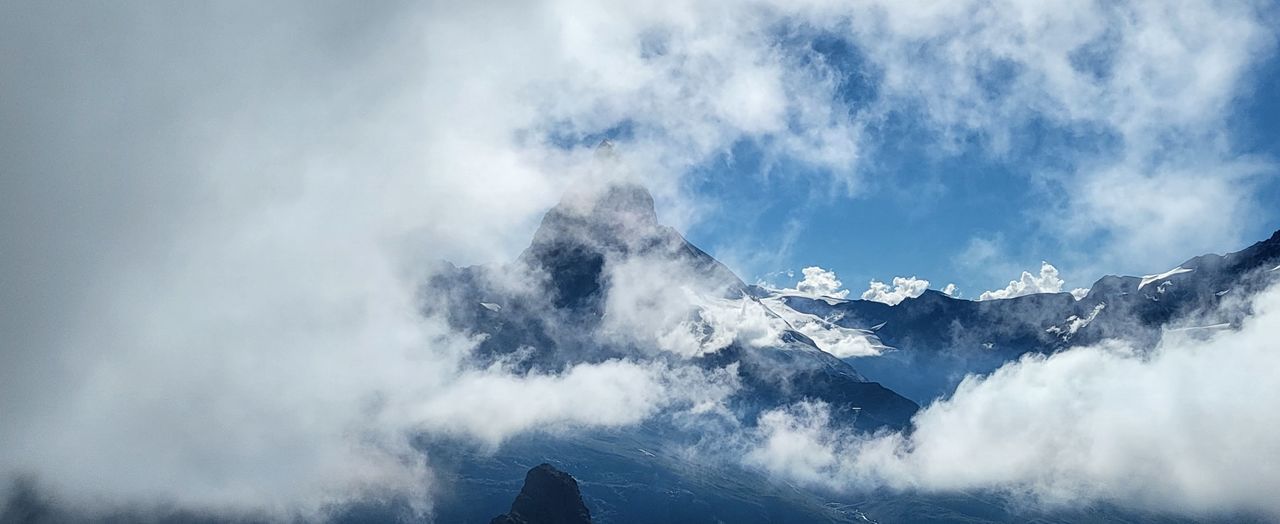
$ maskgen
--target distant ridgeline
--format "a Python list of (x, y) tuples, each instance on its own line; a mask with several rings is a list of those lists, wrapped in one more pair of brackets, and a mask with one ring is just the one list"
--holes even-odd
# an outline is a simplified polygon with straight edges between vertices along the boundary
[(795, 310), (820, 316), (837, 325), (872, 330), (882, 343), (897, 349), (878, 356), (852, 359), (857, 368), (868, 377), (922, 404), (951, 392), (966, 373), (987, 373), (1028, 352), (1050, 353), (1070, 347), (1093, 344), (1109, 338), (1122, 338), (1147, 347), (1157, 342), (1165, 331), (1181, 331), (1189, 335), (1238, 326), (1251, 312), (1248, 297), (1280, 278), (1280, 230), (1268, 239), (1228, 255), (1209, 254), (1191, 258), (1170, 271), (1143, 277), (1107, 275), (1095, 282), (1087, 295), (1078, 301), (1069, 293), (1035, 294), (1009, 299), (974, 301), (953, 298), (933, 290), (894, 306), (872, 301), (823, 299), (789, 296), (782, 299)]

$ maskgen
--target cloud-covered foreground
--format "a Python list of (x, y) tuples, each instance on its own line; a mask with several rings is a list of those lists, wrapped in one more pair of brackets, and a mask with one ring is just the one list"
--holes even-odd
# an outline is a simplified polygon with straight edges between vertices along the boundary
[(1273, 287), (1254, 300), (1256, 315), (1247, 319), (1238, 331), (1218, 332), (1204, 339), (1170, 331), (1155, 349), (1141, 352), (1119, 342), (1068, 350), (1051, 356), (1027, 356), (985, 377), (967, 377), (952, 397), (929, 406), (914, 419), (916, 427), (911, 435), (857, 436), (830, 429), (823, 405), (802, 404), (762, 415), (756, 441), (745, 456), (748, 463), (802, 483), (837, 489), (863, 489), (879, 486), (927, 491), (992, 490), (1008, 492), (1051, 507), (1100, 501), (1176, 513), (1258, 511), (1280, 519), (1280, 504), (1273, 494), (1280, 490), (1280, 439), (1280, 383), (1257, 372), (1280, 368), (1280, 287)]

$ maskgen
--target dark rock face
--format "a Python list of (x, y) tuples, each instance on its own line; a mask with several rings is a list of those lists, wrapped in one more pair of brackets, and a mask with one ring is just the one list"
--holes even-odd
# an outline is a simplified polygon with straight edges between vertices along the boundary
[(514, 501), (509, 512), (494, 518), (490, 524), (591, 524), (590, 512), (583, 502), (576, 480), (570, 475), (559, 470), (548, 464), (544, 463), (530, 470), (527, 474), (523, 488)]

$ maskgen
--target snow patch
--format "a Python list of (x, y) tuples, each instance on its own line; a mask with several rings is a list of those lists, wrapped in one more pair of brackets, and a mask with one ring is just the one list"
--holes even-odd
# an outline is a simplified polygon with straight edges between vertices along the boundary
[(1080, 318), (1076, 315), (1072, 315), (1067, 318), (1063, 326), (1051, 326), (1045, 331), (1057, 335), (1065, 341), (1069, 340), (1073, 335), (1093, 321), (1098, 315), (1106, 307), (1106, 303), (1100, 303), (1084, 318)]
[(1194, 270), (1192, 269), (1182, 268), (1180, 266), (1160, 274), (1144, 276), (1139, 284), (1137, 289), (1140, 290), (1147, 285), (1179, 274), (1191, 272)]
[(819, 349), (840, 358), (875, 356), (894, 348), (884, 345), (872, 330), (843, 327), (835, 323), (842, 317), (838, 316), (825, 318), (795, 310), (785, 303), (785, 296), (775, 296), (760, 300), (762, 304), (789, 324), (791, 328), (809, 337)]

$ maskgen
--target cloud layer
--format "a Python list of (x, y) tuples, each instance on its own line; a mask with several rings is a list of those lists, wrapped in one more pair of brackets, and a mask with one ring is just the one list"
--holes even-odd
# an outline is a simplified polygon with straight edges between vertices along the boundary
[(1274, 287), (1260, 295), (1253, 304), (1256, 314), (1237, 331), (1218, 332), (1203, 338), (1170, 331), (1155, 349), (1143, 352), (1118, 341), (1070, 350), (1049, 356), (1027, 356), (985, 377), (968, 377), (950, 398), (933, 404), (916, 416), (912, 435), (858, 436), (831, 429), (824, 406), (806, 403), (762, 415), (756, 441), (744, 456), (747, 463), (796, 481), (840, 490), (867, 489), (882, 485), (927, 491), (1000, 490), (1052, 508), (1101, 501), (1162, 512), (1198, 514), (1254, 510), (1280, 519), (1280, 507), (1272, 495), (1280, 486), (1280, 476), (1270, 465), (1280, 458), (1280, 446), (1273, 437), (1280, 425), (1275, 399), (1280, 398), (1277, 381), (1257, 380), (1256, 371), (1280, 365), (1280, 288)]

